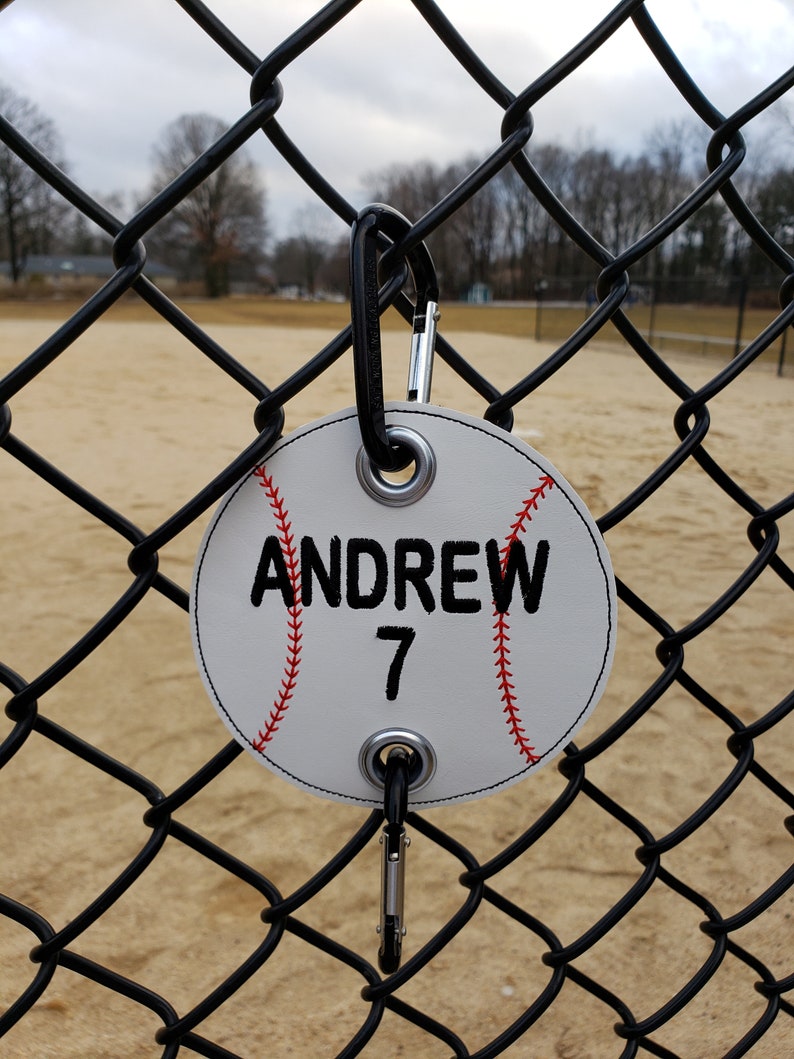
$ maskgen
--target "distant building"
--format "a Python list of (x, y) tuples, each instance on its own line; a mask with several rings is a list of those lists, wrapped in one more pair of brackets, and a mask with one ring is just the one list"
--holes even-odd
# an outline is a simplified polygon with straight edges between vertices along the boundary
[(470, 304), (486, 304), (492, 302), (492, 293), (489, 285), (481, 282), (478, 282), (471, 285), (465, 293), (465, 301)]
[[(66, 293), (72, 290), (83, 289), (88, 285), (99, 285), (111, 277), (117, 269), (110, 257), (99, 255), (29, 255), (22, 264), (22, 283), (37, 283), (47, 290)], [(175, 270), (153, 261), (147, 261), (144, 271), (148, 278), (165, 289), (176, 285), (177, 277)], [(10, 261), (0, 261), (0, 287), (9, 287), (12, 283)]]

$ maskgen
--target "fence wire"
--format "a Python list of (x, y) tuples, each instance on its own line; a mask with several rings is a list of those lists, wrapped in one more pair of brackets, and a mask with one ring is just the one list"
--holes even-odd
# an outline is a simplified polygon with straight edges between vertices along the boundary
[[(334, 0), (262, 59), (201, 2), (178, 4), (250, 78), (250, 103), (207, 152), (129, 219), (116, 218), (1, 118), (0, 138), (68, 203), (113, 237), (115, 273), (31, 352), (22, 348), (0, 386), (5, 508), (20, 511), (30, 539), (30, 562), (4, 566), (6, 598), (3, 682), (10, 694), (0, 754), (4, 844), (0, 921), (3, 969), (0, 1047), (6, 1055), (449, 1055), (782, 1056), (794, 1041), (791, 836), (794, 832), (790, 670), (794, 577), (783, 535), (794, 500), (765, 486), (792, 448), (758, 421), (750, 431), (712, 430), (713, 410), (761, 371), (756, 364), (794, 321), (794, 259), (760, 224), (732, 182), (747, 157), (742, 129), (794, 86), (794, 69), (728, 116), (719, 113), (671, 51), (641, 0), (623, 1), (571, 51), (519, 92), (504, 86), (454, 26), (454, 6), (414, 0), (418, 31), (435, 34), (469, 78), (502, 110), (497, 146), (398, 240), (390, 256), (394, 280), (406, 255), (440, 228), (505, 166), (512, 166), (551, 219), (591, 260), (597, 304), (555, 349), (523, 376), (504, 380), (491, 359), (462, 354), (441, 328), (436, 352), (488, 420), (501, 424), (534, 407), (606, 337), (669, 405), (663, 451), (632, 435), (622, 440), (638, 471), (596, 511), (619, 576), (621, 641), (632, 676), (603, 708), (601, 731), (566, 749), (560, 765), (504, 795), (505, 824), (490, 835), (478, 830), (478, 804), (408, 815), (416, 851), (407, 897), (415, 923), (400, 970), (386, 977), (376, 971), (377, 861), (372, 844), (384, 820), (293, 792), (222, 739), (194, 678), (147, 655), (146, 635), (188, 639), (186, 555), (213, 505), (269, 451), (295, 401), (319, 388), (352, 345), (349, 326), (276, 375), (276, 349), (237, 355), (146, 277), (146, 234), (231, 155), (262, 133), (315, 196), (351, 226), (362, 204), (346, 202), (281, 123), (282, 74), (352, 12), (361, 0)], [(602, 246), (555, 194), (533, 163), (532, 110), (625, 25), (703, 123), (706, 178), (651, 229), (625, 249)], [(779, 274), (779, 313), (732, 358), (676, 361), (648, 343), (625, 312), (633, 274), (703, 206), (719, 197)], [(135, 349), (108, 350), (121, 398), (140, 404), (140, 431), (128, 439), (112, 414), (62, 388), (79, 366), (81, 337), (131, 294), (180, 337), (179, 355), (153, 375), (137, 369)], [(718, 496), (724, 515), (676, 554), (662, 549), (652, 570), (632, 565), (633, 534), (643, 525), (668, 526), (676, 503), (694, 512), (705, 495)], [(237, 393), (256, 427), (214, 475), (201, 440), (219, 391)], [(170, 509), (140, 518), (153, 465), (167, 466), (179, 453), (196, 455)], [(82, 462), (37, 450), (36, 410), (83, 438)], [(187, 437), (169, 433), (148, 402), (165, 387), (195, 406), (195, 430)], [(29, 595), (40, 609), (34, 623), (49, 645), (30, 672), (17, 671), (30, 630), (15, 620), (15, 603)], [(597, 434), (607, 417), (642, 404), (640, 393), (616, 383), (609, 409), (589, 409), (576, 427)], [(110, 439), (126, 453), (117, 471), (125, 486), (104, 492), (92, 486)], [(191, 688), (197, 742), (181, 734), (170, 715), (180, 681)], [(698, 582), (700, 611), (654, 603), (667, 583)], [(126, 733), (143, 730), (157, 751), (147, 775), (145, 752), (127, 750)], [(756, 628), (736, 625), (750, 598), (767, 620)], [(733, 578), (709, 576), (714, 555), (730, 555)], [(617, 795), (613, 778), (624, 767), (634, 776), (629, 795)], [(299, 824), (305, 836), (289, 866), (282, 854)], [(411, 302), (393, 281), (391, 299), (410, 321)], [(111, 572), (99, 543), (110, 541), (117, 561)], [(372, 888), (371, 909), (350, 898)]]

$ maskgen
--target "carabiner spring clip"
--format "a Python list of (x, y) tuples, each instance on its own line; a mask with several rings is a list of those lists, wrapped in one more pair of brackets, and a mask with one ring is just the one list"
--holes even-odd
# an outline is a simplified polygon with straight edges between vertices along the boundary
[(428, 403), (430, 398), (437, 326), (440, 315), (437, 302), (428, 300), (425, 304), (424, 312), (420, 314), (418, 304), (414, 319), (414, 327), (411, 344), (407, 393), (408, 402)]

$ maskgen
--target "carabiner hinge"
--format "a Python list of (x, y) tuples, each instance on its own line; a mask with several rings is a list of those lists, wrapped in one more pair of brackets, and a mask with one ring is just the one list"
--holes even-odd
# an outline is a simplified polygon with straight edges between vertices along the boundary
[(411, 341), (407, 395), (408, 402), (428, 403), (430, 398), (437, 327), (440, 316), (437, 301), (426, 301), (424, 312), (417, 311), (414, 317), (414, 329)]
[(406, 851), (411, 842), (403, 827), (397, 828), (391, 836), (386, 827), (380, 839), (382, 847), (381, 898), (380, 920), (377, 930), (381, 940), (379, 951), (379, 964), (382, 971), (389, 974), (397, 970), (401, 960), (402, 940), (407, 932), (404, 919), (405, 874)]

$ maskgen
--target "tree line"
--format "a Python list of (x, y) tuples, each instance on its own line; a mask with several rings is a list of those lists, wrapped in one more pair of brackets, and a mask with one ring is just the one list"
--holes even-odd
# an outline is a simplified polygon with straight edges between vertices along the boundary
[[(513, 300), (544, 296), (583, 300), (593, 295), (592, 282), (598, 268), (546, 211), (512, 166), (507, 166), (428, 240), (444, 289), (462, 297), (477, 284), (485, 284), (494, 298)], [(614, 254), (626, 249), (658, 223), (708, 175), (691, 148), (691, 131), (681, 125), (658, 131), (641, 154), (621, 157), (611, 150), (592, 147), (574, 149), (552, 144), (532, 146), (531, 163), (551, 190), (592, 237)], [(714, 300), (731, 296), (751, 275), (754, 287), (781, 282), (779, 276), (717, 194), (633, 271), (632, 282), (652, 285), (659, 300)], [(445, 167), (429, 162), (389, 168), (369, 179), (373, 197), (390, 203), (412, 218), (420, 217), (476, 167), (477, 159), (469, 158)], [(740, 170), (734, 182), (760, 221), (777, 241), (790, 248), (794, 237), (794, 173), (789, 165), (771, 165), (764, 172)]]
[[(284, 290), (308, 297), (347, 294), (348, 236), (322, 203), (309, 204), (294, 215), (288, 235), (274, 242), (269, 237), (265, 189), (260, 173), (244, 151), (238, 151), (152, 229), (145, 240), (150, 258), (170, 267), (182, 282), (199, 285), (208, 296), (224, 295), (237, 285), (250, 290)], [(497, 299), (532, 299), (543, 294), (579, 300), (591, 296), (595, 265), (561, 229), (531, 193), (512, 166), (507, 166), (428, 238), (445, 299), (464, 297), (476, 288)], [(604, 148), (533, 144), (530, 153), (534, 168), (590, 235), (615, 254), (655, 225), (707, 175), (691, 147), (692, 135), (685, 127), (673, 126), (654, 135), (639, 155), (621, 155)], [(649, 257), (632, 278), (638, 283), (652, 284), (659, 300), (715, 300), (752, 276), (756, 287), (777, 277), (719, 196), (715, 196)], [(38, 254), (108, 254), (112, 241), (60, 198), (4, 145), (0, 143), (0, 255), (14, 284), (24, 279), (26, 258)], [(449, 165), (428, 161), (394, 165), (362, 178), (366, 201), (386, 201), (414, 220), (426, 213), (473, 169), (478, 160), (466, 157)], [(135, 198), (138, 207), (171, 182), (226, 130), (223, 122), (204, 113), (180, 117), (165, 128), (152, 150), (153, 170), (150, 186)], [(789, 164), (769, 164), (749, 172), (742, 166), (735, 182), (764, 227), (786, 247), (794, 236), (794, 175)], [(66, 169), (63, 147), (55, 125), (30, 102), (0, 84), (0, 112), (54, 162)], [(112, 196), (105, 204), (123, 215), (123, 196)], [(782, 122), (781, 133), (791, 139), (791, 123)]]

